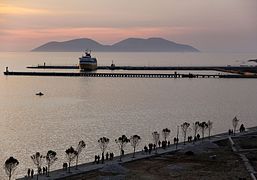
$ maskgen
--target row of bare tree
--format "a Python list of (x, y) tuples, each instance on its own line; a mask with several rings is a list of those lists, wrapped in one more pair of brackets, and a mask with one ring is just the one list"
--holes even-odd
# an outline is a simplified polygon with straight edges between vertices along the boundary
[[(186, 122), (180, 125), (184, 139), (184, 145), (186, 142), (187, 135), (189, 131), (193, 130), (193, 135), (195, 139), (199, 130), (202, 135), (202, 139), (204, 139), (206, 130), (208, 130), (209, 139), (211, 135), (211, 131), (213, 127), (213, 122), (209, 121), (205, 122), (200, 122), (199, 121), (192, 123), (192, 125), (190, 128), (190, 123)], [(45, 156), (37, 152), (30, 157), (38, 170), (40, 170), (42, 165), (45, 160), (47, 166), (47, 170), (46, 175), (49, 176), (50, 169), (52, 164), (57, 161), (57, 154), (54, 150), (49, 150)], [(127, 144), (130, 143), (133, 149), (133, 159), (135, 156), (136, 148), (137, 148), (142, 138), (138, 135), (134, 135), (129, 138), (125, 135), (123, 135), (116, 139), (115, 139), (120, 151), (120, 162), (124, 154), (124, 149)], [(68, 166), (68, 172), (70, 172), (71, 163), (76, 159), (76, 164), (75, 168), (77, 169), (78, 164), (79, 156), (82, 151), (86, 146), (85, 142), (81, 139), (75, 150), (72, 146), (65, 150)], [(19, 161), (13, 157), (9, 157), (5, 162), (4, 168), (10, 180), (15, 170), (19, 164)], [(101, 150), (102, 156), (102, 163), (104, 163), (104, 155), (110, 141), (108, 137), (101, 137), (98, 141), (99, 146)], [(156, 131), (152, 133), (153, 141), (154, 145), (157, 147), (157, 144), (160, 142), (160, 134)], [(171, 130), (167, 128), (162, 130), (162, 135), (166, 143), (169, 136), (170, 136)], [(233, 128), (235, 133), (239, 122), (239, 118), (238, 120), (235, 116), (232, 121)], [(177, 140), (176, 147), (178, 142), (179, 129), (178, 125), (177, 134)], [(37, 176), (37, 180), (40, 173), (38, 171)], [(155, 149), (155, 153), (157, 153), (157, 148)]]

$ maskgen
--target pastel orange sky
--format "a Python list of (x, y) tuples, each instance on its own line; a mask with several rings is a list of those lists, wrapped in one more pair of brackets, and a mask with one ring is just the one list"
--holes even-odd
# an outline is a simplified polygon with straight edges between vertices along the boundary
[(176, 42), (189, 44), (203, 51), (242, 52), (257, 52), (257, 0), (152, 0), (75, 0), (71, 1), (59, 0), (0, 0), (0, 51), (27, 51), (33, 48), (49, 41), (61, 41), (84, 37), (93, 39), (105, 44), (112, 44), (120, 40), (130, 37), (162, 37)]

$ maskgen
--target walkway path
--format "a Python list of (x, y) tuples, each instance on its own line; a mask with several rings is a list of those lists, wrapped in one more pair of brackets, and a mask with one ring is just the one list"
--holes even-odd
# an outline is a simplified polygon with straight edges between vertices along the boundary
[[(87, 163), (79, 165), (78, 164), (78, 169), (75, 169), (75, 166), (71, 168), (71, 173), (69, 173), (61, 169), (50, 172), (50, 177), (48, 177), (41, 175), (39, 176), (39, 180), (49, 180), (58, 179), (71, 176), (76, 174), (76, 175), (80, 174), (94, 170), (97, 170), (104, 167), (104, 166), (109, 165), (125, 163), (132, 161), (138, 160), (151, 157), (156, 156), (154, 150), (152, 154), (144, 154), (146, 153), (139, 151), (141, 152), (136, 152), (135, 158), (132, 158), (132, 153), (128, 154), (125, 154), (122, 158), (122, 162), (119, 161), (119, 156), (115, 157), (112, 161), (108, 160), (109, 161), (105, 161), (105, 164), (95, 164), (92, 162)], [(185, 145), (183, 145), (183, 142), (179, 143), (177, 148), (177, 150), (175, 145), (171, 145), (165, 149), (161, 148), (158, 148), (158, 155), (162, 155), (162, 154), (174, 152), (178, 150), (185, 149), (189, 147), (196, 146), (202, 143), (202, 141), (200, 140), (194, 144), (192, 143), (188, 143)], [(212, 136), (211, 136), (210, 140), (207, 138), (204, 139), (205, 142), (209, 141), (213, 142), (229, 138), (228, 134), (226, 133), (221, 133), (223, 134), (219, 134)], [(239, 137), (243, 135), (249, 134), (253, 132), (257, 132), (257, 127), (252, 127), (254, 128), (249, 128), (246, 132), (242, 133), (239, 133), (232, 137)], [(22, 178), (18, 178), (18, 180), (27, 180), (31, 178), (26, 177), (20, 177)], [(33, 178), (36, 179), (36, 177)]]

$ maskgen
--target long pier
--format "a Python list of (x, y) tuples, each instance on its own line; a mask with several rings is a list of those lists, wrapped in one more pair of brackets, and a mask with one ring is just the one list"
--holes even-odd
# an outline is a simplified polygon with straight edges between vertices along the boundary
[(178, 73), (169, 74), (167, 73), (163, 74), (157, 73), (159, 74), (154, 73), (148, 74), (150, 73), (99, 73), (79, 72), (17, 72), (7, 71), (3, 73), (5, 74), (3, 75), (14, 76), (68, 76), (73, 77), (77, 76), (82, 77), (101, 77), (122, 78), (257, 78), (257, 76), (246, 76), (238, 74), (226, 74), (228, 75), (220, 74), (190, 74), (192, 73), (186, 74), (176, 74)]
[[(98, 66), (97, 69), (102, 70), (173, 70), (177, 71), (181, 70), (200, 71), (216, 71), (229, 72), (233, 71), (242, 72), (246, 72), (257, 73), (257, 66)], [(49, 65), (51, 66), (45, 65), (40, 65), (36, 66), (29, 66), (26, 68), (35, 69), (79, 69), (79, 66), (74, 65), (72, 66), (55, 66)]]

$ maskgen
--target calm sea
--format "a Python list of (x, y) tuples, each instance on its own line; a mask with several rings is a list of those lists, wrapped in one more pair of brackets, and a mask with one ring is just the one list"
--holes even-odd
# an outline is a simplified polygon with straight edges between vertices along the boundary
[[(210, 120), (214, 122), (213, 133), (223, 132), (232, 127), (232, 119), (236, 114), (245, 127), (256, 126), (257, 110), (257, 80), (253, 79), (172, 79), (106, 78), (70, 77), (34, 77), (12, 76), (6, 77), (2, 73), (7, 65), (11, 71), (26, 71), (26, 66), (46, 63), (48, 65), (66, 65), (77, 64), (81, 53), (36, 53), (26, 52), (12, 53), (0, 52), (0, 140), (1, 144), (0, 153), (0, 161), (1, 165), (10, 156), (17, 158), (20, 162), (16, 175), (25, 175), (28, 168), (34, 168), (30, 156), (38, 151), (44, 154), (50, 149), (56, 151), (59, 159), (53, 168), (61, 168), (65, 158), (65, 150), (71, 146), (76, 146), (80, 140), (84, 140), (88, 147), (81, 153), (80, 163), (92, 161), (96, 153), (100, 153), (97, 141), (100, 137), (105, 136), (110, 138), (109, 150), (117, 154), (119, 149), (113, 140), (123, 134), (130, 136), (136, 133), (142, 137), (141, 148), (152, 140), (151, 133), (167, 127), (172, 130), (170, 140), (176, 135), (176, 127), (184, 122), (205, 121)], [(98, 65), (110, 65), (113, 60), (116, 65), (164, 66), (173, 65), (179, 66), (188, 65), (246, 65), (248, 59), (257, 58), (257, 54), (219, 54), (197, 53), (97, 53), (92, 54), (98, 58)], [(4, 170), (0, 167), (0, 180), (5, 176)], [(39, 97), (34, 95), (41, 90), (46, 95)], [(125, 152), (131, 151), (133, 149), (128, 145)]]

